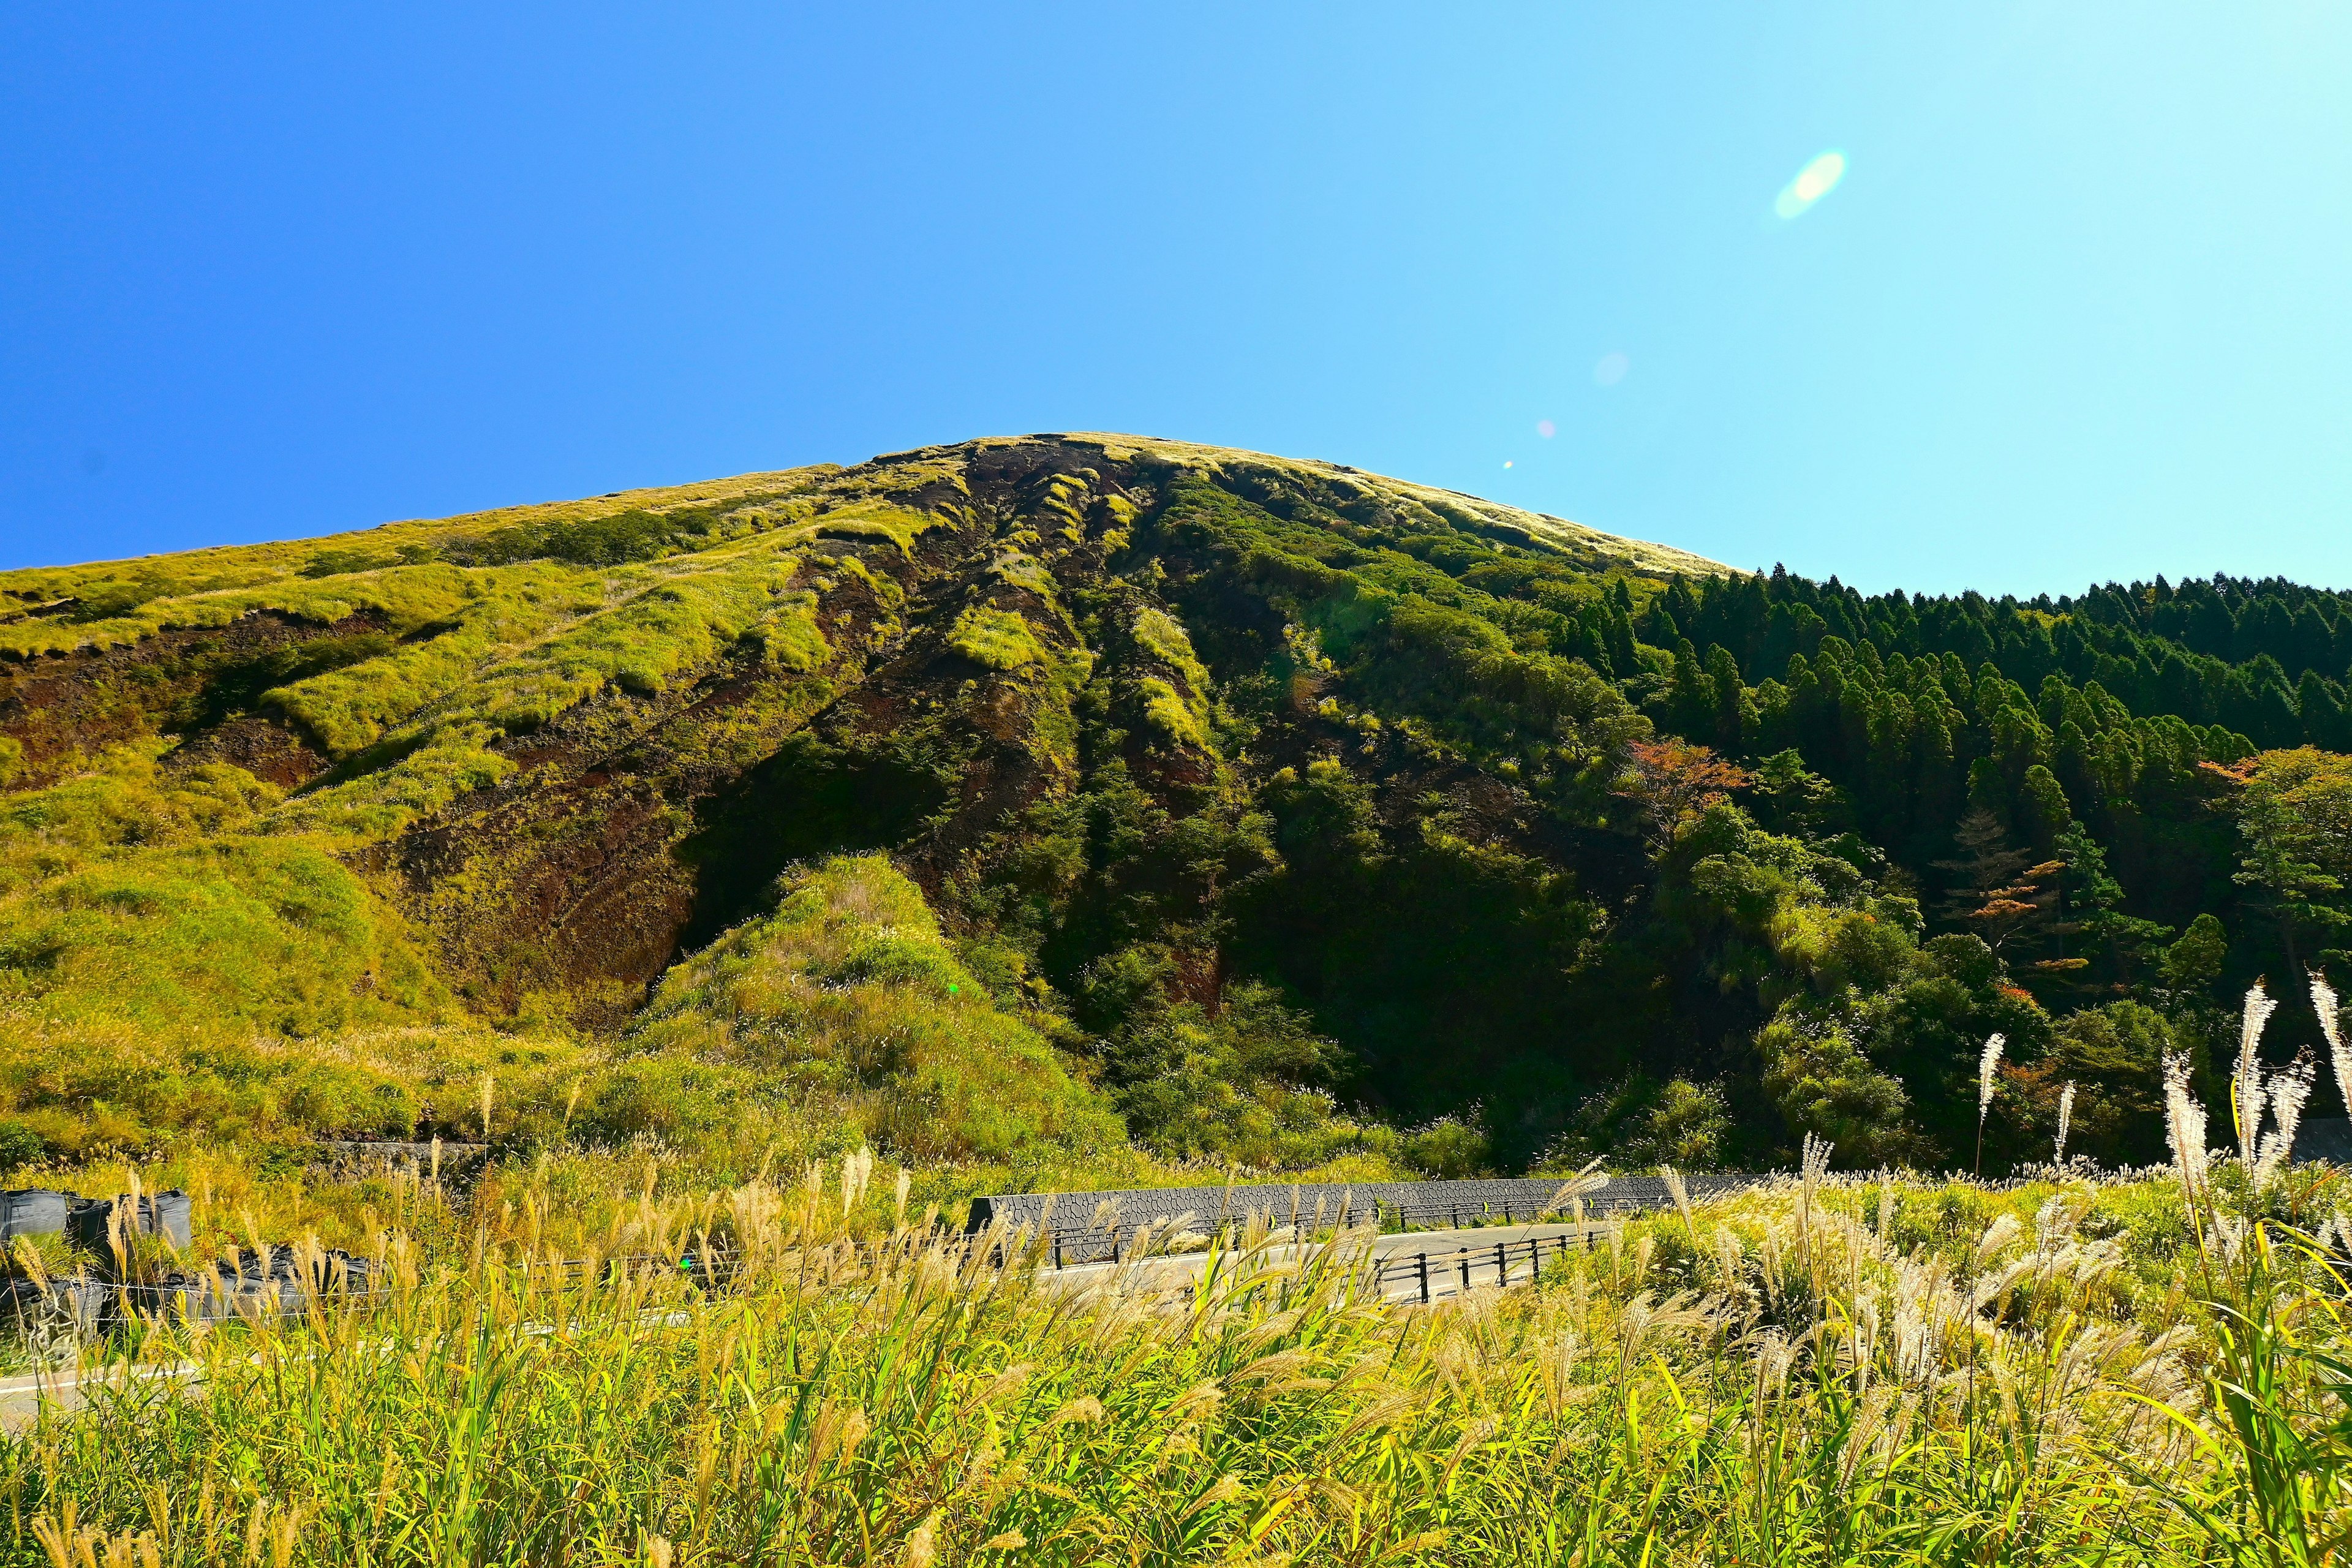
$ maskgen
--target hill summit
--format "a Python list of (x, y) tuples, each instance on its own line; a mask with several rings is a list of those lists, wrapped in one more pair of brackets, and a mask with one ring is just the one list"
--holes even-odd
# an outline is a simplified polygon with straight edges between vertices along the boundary
[[(208, 1136), (455, 1131), (745, 1140), (814, 1115), (929, 1159), (1076, 1157), (1129, 1140), (1154, 1157), (1295, 1168), (1359, 1152), (1447, 1173), (1602, 1150), (1685, 1163), (1772, 1159), (1818, 1131), (1853, 1160), (1957, 1158), (1975, 1131), (1978, 1047), (1996, 1030), (2011, 1041), (2000, 1161), (2030, 1153), (2063, 1079), (2084, 1085), (2079, 1139), (2129, 1158), (2162, 1052), (2205, 1042), (2229, 984), (2332, 962), (2329, 892), (2242, 871), (2262, 800), (2330, 800), (2341, 785), (2352, 616), (2344, 597), (2282, 584), (2135, 584), (2055, 603), (1860, 596), (1339, 466), (1121, 436), (1052, 434), (275, 543), (0, 574), (1, 1142), (60, 1152)], [(2316, 877), (2352, 879), (2322, 808), (2291, 805), (2280, 820)]]

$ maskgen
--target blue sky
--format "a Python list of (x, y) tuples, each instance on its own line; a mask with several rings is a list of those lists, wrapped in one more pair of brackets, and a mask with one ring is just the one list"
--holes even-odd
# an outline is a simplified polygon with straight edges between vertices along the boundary
[[(2226, 572), (2352, 584), (2352, 11), (2251, 3), (1880, 5), (300, 7), (9, 6), (0, 26), (0, 565), (273, 538), (1024, 431), (1117, 428), (1325, 458), (1486, 495), (1717, 556), (1884, 588), (2064, 593), (2094, 580)], [(1843, 180), (1793, 218), (1774, 199), (1828, 150), (1845, 158)]]

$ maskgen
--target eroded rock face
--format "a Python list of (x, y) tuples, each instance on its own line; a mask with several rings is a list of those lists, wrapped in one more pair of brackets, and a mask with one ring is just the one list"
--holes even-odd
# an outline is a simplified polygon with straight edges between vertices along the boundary
[(0, 733), (20, 744), (16, 788), (52, 782), (94, 751), (162, 733), (182, 737), (183, 761), (233, 762), (268, 782), (291, 788), (322, 773), (329, 760), (299, 731), (251, 708), (263, 693), (296, 673), (356, 660), (391, 647), (383, 616), (367, 611), (320, 625), (273, 611), (254, 611), (217, 628), (163, 628), (130, 644), (0, 661)]
[[(356, 871), (469, 1008), (489, 1016), (558, 1015), (593, 1029), (617, 1026), (669, 964), (769, 904), (786, 868), (837, 851), (887, 848), (1000, 987), (1074, 1019), (1072, 1039), (1118, 1037), (1143, 1008), (1175, 1007), (1213, 1030), (1248, 974), (1269, 975), (1360, 1022), (1365, 1065), (1442, 1002), (1418, 994), (1394, 1020), (1363, 1001), (1355, 970), (1395, 956), (1304, 940), (1298, 889), (1316, 885), (1321, 813), (1363, 801), (1358, 861), (1384, 864), (1379, 841), (1473, 857), (1533, 910), (1579, 875), (1621, 868), (1630, 838), (1538, 803), (1510, 757), (1548, 768), (1605, 753), (1643, 726), (1612, 687), (1543, 646), (1601, 646), (1564, 595), (1578, 574), (1719, 568), (1559, 521), (1328, 466), (1120, 437), (1043, 436), (900, 453), (848, 469), (810, 469), (207, 555), (202, 574), (173, 577), (177, 559), (0, 578), (19, 610), (0, 617), (0, 724), (24, 783), (58, 779), (114, 743), (159, 752), (165, 771), (234, 768), (278, 791), (240, 832), (307, 836)], [(1465, 584), (1479, 569), (1559, 590), (1527, 654), (1453, 602), (1496, 603)], [(1555, 967), (1598, 919), (1480, 910), (1475, 920), (1537, 923), (1522, 946)], [(1521, 1034), (1552, 1028), (1553, 998), (1510, 1025)], [(1465, 1063), (1509, 1054), (1470, 1040)]]
[[(607, 690), (540, 728), (496, 742), (518, 773), (454, 801), (383, 848), (403, 894), (484, 1003), (510, 1007), (532, 989), (572, 993), (582, 1022), (609, 1022), (675, 957), (758, 908), (772, 879), (793, 861), (835, 849), (892, 846), (932, 890), (1007, 816), (1075, 782), (1068, 706), (1086, 680), (1092, 656), (1060, 602), (1059, 582), (1099, 572), (1113, 513), (1049, 514), (1056, 536), (1024, 551), (1006, 541), (1034, 529), (1042, 480), (1085, 453), (1046, 447), (963, 488), (935, 479), (912, 493), (930, 523), (911, 545), (818, 533), (800, 557), (792, 588), (811, 594), (828, 652), (813, 668), (778, 669), (755, 648), (734, 648), (656, 694)], [(1021, 647), (1019, 661), (1000, 666), (957, 627), (983, 614)]]
[[(645, 520), (690, 512), (716, 526), (672, 539), (656, 567), (728, 547), (737, 518), (791, 533), (789, 588), (810, 595), (824, 651), (814, 662), (782, 666), (740, 640), (649, 684), (614, 679), (539, 724), (509, 726), (487, 744), (512, 770), (350, 850), (433, 940), (451, 976), (479, 1007), (509, 1010), (532, 992), (557, 994), (582, 1022), (610, 1021), (680, 952), (756, 907), (771, 879), (793, 859), (835, 848), (891, 845), (931, 892), (982, 873), (991, 837), (1027, 809), (1070, 794), (1080, 779), (1077, 706), (1108, 701), (1115, 685), (1148, 682), (1160, 716), (1128, 730), (1121, 757), (1142, 789), (1175, 810), (1215, 786), (1219, 762), (1181, 717), (1207, 704), (1201, 666), (1135, 635), (1147, 611), (1182, 641), (1183, 610), (1166, 597), (1170, 565), (1188, 578), (1213, 566), (1160, 528), (1175, 487), (1207, 483), (1255, 506), (1334, 505), (1362, 518), (1425, 508), (1423, 492), (1331, 468), (1154, 443), (1034, 437), (901, 454), (853, 469), (782, 476), (729, 502), (696, 496), (613, 515)], [(127, 640), (0, 662), (0, 734), (17, 742), (18, 785), (49, 782), (110, 743), (163, 744), (168, 767), (226, 763), (297, 795), (398, 764), (315, 734), (280, 692), (328, 671), (367, 668), (454, 634), (449, 618), (365, 607), (325, 622), (263, 605), (213, 625), (172, 625), (168, 596), (134, 609), (163, 623)], [(498, 534), (456, 520), (409, 561), (497, 562)], [(351, 562), (365, 575), (398, 574), (383, 546), (312, 554), (306, 569)], [(477, 678), (529, 652), (529, 636), (482, 648)], [(17, 626), (74, 616), (69, 598), (20, 610)], [(857, 512), (879, 496), (900, 520), (898, 538)], [(1453, 498), (1472, 521), (1509, 531), (1502, 512)], [(383, 724), (427, 718), (441, 690)], [(1553, 524), (1567, 548), (1596, 548), (1569, 525)], [(541, 632), (560, 637), (589, 617), (572, 616)]]

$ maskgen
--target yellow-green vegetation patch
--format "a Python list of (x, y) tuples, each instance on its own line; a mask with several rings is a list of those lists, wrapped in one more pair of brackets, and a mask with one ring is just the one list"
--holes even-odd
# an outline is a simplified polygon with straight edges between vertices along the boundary
[(156, 598), (122, 616), (81, 624), (52, 619), (28, 620), (0, 627), (0, 650), (27, 655), (127, 645), (158, 630), (222, 627), (248, 614), (268, 610), (320, 625), (332, 624), (362, 611), (380, 612), (396, 630), (419, 626), (457, 613), (470, 599), (467, 574), (456, 567), (435, 565), (400, 568), (320, 580), (289, 577), (261, 585), (217, 589), (182, 596)]
[(1000, 552), (990, 563), (989, 574), (1000, 583), (1032, 593), (1051, 603), (1057, 600), (1056, 584), (1049, 570), (1034, 556), (1017, 548), (1008, 548)]
[(1132, 624), (1132, 634), (1140, 647), (1181, 676), (1190, 689), (1198, 694), (1209, 690), (1209, 676), (1198, 659), (1188, 634), (1181, 623), (1160, 608), (1147, 607), (1139, 612)]
[(1108, 433), (1075, 433), (1065, 439), (1100, 447), (1114, 461), (1147, 457), (1202, 474), (1294, 476), (1319, 484), (1344, 483), (1391, 503), (1412, 503), (1436, 516), (1463, 516), (1477, 522), (1516, 529), (1541, 543), (1576, 557), (1591, 557), (1595, 563), (1621, 563), (1640, 571), (1666, 575), (1720, 576), (1737, 574), (1720, 563), (1670, 546), (1613, 535), (1569, 520), (1527, 511), (1463, 494), (1324, 463), (1184, 442)]
[(1076, 474), (1057, 473), (1047, 479), (1040, 510), (1064, 519), (1066, 534), (1074, 539), (1083, 536), (1085, 501), (1090, 484), (1100, 477), (1093, 470), (1086, 469)]
[(742, 634), (743, 641), (759, 647), (769, 668), (801, 675), (821, 668), (832, 650), (817, 618), (817, 600), (814, 594), (803, 591), (782, 595)]
[(789, 658), (806, 659), (823, 643), (784, 629), (783, 623), (799, 619), (814, 633), (811, 599), (786, 597), (798, 560), (763, 546), (743, 558), (689, 557), (696, 569), (671, 573), (645, 569), (615, 574), (613, 584), (621, 601), (534, 646), (459, 694), (450, 717), (478, 717), (511, 733), (541, 725), (613, 685), (642, 694), (658, 693), (674, 674), (710, 663), (726, 646), (771, 623), (782, 632), (772, 644)]
[(859, 556), (846, 554), (824, 559), (822, 566), (828, 572), (837, 572), (858, 580), (874, 594), (878, 603), (887, 608), (894, 609), (903, 605), (906, 597), (905, 591), (896, 580), (887, 576), (877, 576)]
[(1189, 637), (1181, 624), (1160, 608), (1147, 606), (1137, 613), (1129, 629), (1139, 650), (1181, 679), (1181, 687), (1160, 676), (1144, 675), (1137, 681), (1148, 722), (1173, 743), (1194, 749), (1209, 749), (1207, 694), (1211, 679), (1196, 657)]
[(1017, 615), (983, 605), (970, 605), (961, 614), (949, 633), (948, 645), (955, 653), (990, 668), (1007, 671), (1046, 663), (1050, 656), (1037, 639), (1027, 620)]
[(397, 590), (352, 580), (443, 560), (468, 563), (491, 539), (562, 539), (565, 530), (628, 517), (660, 518), (685, 512), (722, 515), (717, 537), (748, 530), (801, 523), (816, 510), (806, 492), (844, 471), (836, 465), (759, 474), (565, 501), (507, 508), (437, 520), (414, 520), (311, 539), (193, 551), (127, 561), (0, 572), (0, 648), (25, 653), (125, 643), (164, 626), (212, 626), (253, 609), (270, 608), (308, 619), (339, 619), (338, 603), (381, 609), (399, 619), (401, 606), (369, 600)]
[(474, 722), (442, 725), (399, 750), (395, 761), (355, 779), (299, 796), (270, 814), (261, 825), (268, 831), (283, 834), (320, 832), (346, 846), (379, 842), (463, 795), (495, 784), (515, 772), (515, 763), (491, 749), (501, 734), (490, 725)]
[(1137, 682), (1143, 700), (1145, 716), (1153, 728), (1179, 745), (1205, 750), (1208, 744), (1207, 733), (1192, 703), (1166, 680), (1148, 675)]
[(934, 455), (911, 458), (888, 457), (844, 473), (836, 493), (883, 499), (898, 497), (937, 485), (945, 486), (958, 495), (970, 496), (969, 488), (964, 477), (962, 453), (956, 448), (933, 448)]
[(22, 1018), (60, 1023), (98, 1016), (121, 1018), (162, 1030), (259, 1029), (298, 1035), (432, 1011), (442, 1002), (438, 987), (358, 877), (316, 845), (250, 834), (276, 794), (243, 770), (217, 763), (166, 775), (146, 750), (124, 748), (108, 754), (100, 770), (0, 802), (0, 997)]
[(111, 751), (97, 769), (48, 788), (0, 798), (0, 1108), (58, 1149), (142, 1144), (163, 1130), (205, 1124), (224, 1131), (376, 1117), (363, 1103), (381, 1080), (338, 1066), (331, 1051), (283, 1042), (447, 1016), (449, 999), (391, 911), (353, 872), (316, 842), (251, 834), (276, 794), (240, 769), (215, 764), (165, 774), (149, 748)]
[(553, 628), (603, 608), (606, 599), (602, 577), (576, 568), (541, 563), (467, 573), (463, 597), (446, 616), (446, 629), (375, 659), (309, 678), (266, 693), (262, 704), (303, 725), (333, 758), (349, 757), (454, 691), (494, 659), (516, 653)]
[[(262, 1031), (192, 1033), (97, 1016), (65, 1026), (24, 1020), (13, 1008), (0, 1019), (0, 1138), (32, 1136), (50, 1159), (90, 1158), (110, 1151), (140, 1154), (207, 1145), (239, 1146), (249, 1173), (257, 1143), (301, 1145), (317, 1137), (406, 1138), (429, 1115), (432, 1126), (479, 1139), (485, 1085), (488, 1086), (490, 1137), (530, 1141), (560, 1137), (571, 1090), (597, 1068), (602, 1050), (558, 1034), (519, 1037), (466, 1023), (349, 1027), (323, 1035), (289, 1037)], [(341, 1245), (364, 1245), (371, 1234), (362, 1192), (335, 1207)], [(42, 1181), (99, 1194), (123, 1191), (100, 1172)], [(141, 1177), (151, 1187), (179, 1184), (171, 1170), (149, 1167)], [(299, 1217), (313, 1220), (320, 1205), (315, 1197)]]
[[(508, 770), (489, 748), (499, 736), (537, 729), (610, 688), (652, 696), (681, 675), (710, 667), (733, 645), (753, 644), (770, 667), (802, 673), (817, 668), (830, 651), (816, 621), (814, 595), (791, 586), (800, 562), (777, 535), (765, 535), (730, 546), (651, 565), (620, 569), (601, 580), (608, 606), (580, 616), (463, 681), (383, 744), (394, 753), (383, 765), (293, 802), (271, 825), (282, 832), (319, 827), (346, 839), (374, 840)], [(370, 665), (355, 666), (341, 692), (362, 692)]]
[(1002, 1159), (1029, 1150), (1116, 1150), (1125, 1143), (1119, 1121), (1033, 1027), (1003, 1011), (952, 954), (919, 889), (880, 855), (832, 859), (793, 879), (776, 914), (741, 926), (667, 975), (621, 1047), (625, 1061), (597, 1093), (596, 1116), (614, 1131), (690, 1135), (695, 1120), (733, 1115), (745, 1100), (827, 1097), (901, 1159)]
[(947, 520), (938, 511), (917, 511), (883, 500), (859, 500), (822, 514), (810, 526), (819, 537), (880, 540), (892, 543), (903, 556), (911, 556), (916, 540)]

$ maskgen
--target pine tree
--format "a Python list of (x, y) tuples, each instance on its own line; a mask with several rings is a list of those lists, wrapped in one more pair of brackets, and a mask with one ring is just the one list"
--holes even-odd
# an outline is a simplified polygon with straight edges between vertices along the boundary
[(1955, 832), (1956, 858), (1932, 862), (1937, 868), (1952, 873), (1950, 889), (1937, 909), (1941, 917), (1976, 931), (1997, 952), (2020, 932), (2046, 919), (2056, 896), (2052, 879), (2063, 867), (2060, 861), (2035, 863), (2030, 852), (2011, 847), (2006, 832), (1990, 811), (1978, 806), (1964, 816)]
[(2219, 980), (2227, 957), (2228, 941), (2226, 931), (2220, 920), (2209, 911), (2199, 914), (2180, 938), (2167, 949), (2160, 966), (2166, 988), (2176, 996), (2200, 998)]

